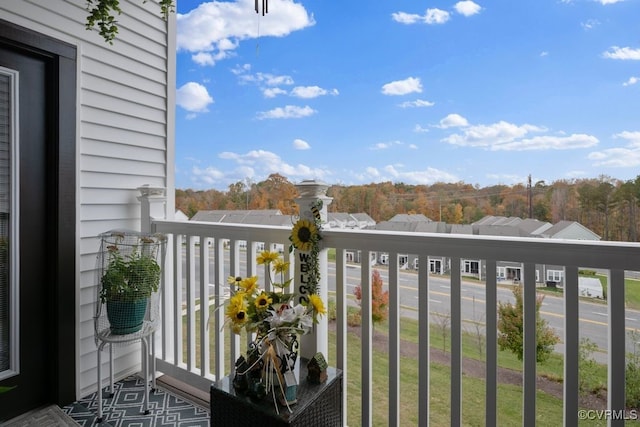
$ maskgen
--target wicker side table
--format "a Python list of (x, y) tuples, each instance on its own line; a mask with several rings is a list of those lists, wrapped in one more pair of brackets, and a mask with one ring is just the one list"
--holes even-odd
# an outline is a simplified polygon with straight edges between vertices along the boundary
[(331, 426), (342, 427), (343, 423), (342, 392), (342, 371), (329, 367), (327, 370), (328, 378), (323, 384), (309, 384), (306, 379), (307, 374), (306, 361), (301, 359), (300, 376), (300, 383), (297, 390), (297, 404), (290, 406), (293, 412), (289, 413), (286, 407), (279, 406), (280, 414), (276, 413), (273, 401), (269, 396), (258, 402), (254, 402), (246, 396), (236, 393), (232, 384), (232, 379), (228, 375), (210, 386), (211, 426), (240, 427), (251, 425), (263, 427), (277, 427), (291, 426), (302, 427)]

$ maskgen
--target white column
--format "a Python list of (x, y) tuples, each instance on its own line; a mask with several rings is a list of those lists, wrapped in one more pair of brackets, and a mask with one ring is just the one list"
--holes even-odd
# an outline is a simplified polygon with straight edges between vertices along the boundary
[[(314, 221), (315, 215), (311, 208), (316, 205), (318, 200), (322, 200), (322, 207), (320, 210), (320, 215), (322, 224), (327, 223), (327, 207), (333, 199), (325, 195), (328, 188), (328, 184), (313, 180), (305, 180), (295, 186), (301, 196), (295, 200), (299, 207), (299, 217), (303, 219)], [(326, 315), (319, 318), (319, 323), (315, 325), (311, 333), (301, 337), (300, 354), (302, 358), (309, 359), (313, 357), (317, 352), (321, 352), (325, 357), (328, 357), (328, 319)], [(328, 303), (328, 290), (327, 279), (328, 271), (327, 250), (322, 247), (322, 240), (320, 243), (321, 249), (319, 255), (319, 264), (320, 278), (317, 288), (317, 293), (322, 299), (326, 307)], [(300, 269), (300, 259), (299, 254), (302, 252), (295, 249), (295, 256), (296, 258), (295, 267), (294, 284), (298, 290), (302, 273)]]
[(147, 184), (137, 188), (141, 195), (137, 198), (141, 203), (141, 232), (152, 232), (151, 226), (152, 222), (152, 219), (162, 219), (166, 218), (166, 201), (165, 188), (161, 187), (152, 187)]

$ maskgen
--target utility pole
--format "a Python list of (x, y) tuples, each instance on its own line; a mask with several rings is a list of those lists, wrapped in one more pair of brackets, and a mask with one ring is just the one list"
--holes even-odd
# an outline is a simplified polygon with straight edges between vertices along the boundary
[(528, 198), (529, 218), (532, 219), (533, 217), (533, 204), (532, 187), (532, 183), (531, 176), (529, 173), (528, 179), (528, 183), (527, 190)]

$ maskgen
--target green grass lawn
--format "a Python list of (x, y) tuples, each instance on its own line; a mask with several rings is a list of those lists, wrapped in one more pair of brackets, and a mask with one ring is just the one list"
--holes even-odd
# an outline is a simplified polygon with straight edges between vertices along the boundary
[[(347, 339), (348, 357), (347, 361), (348, 373), (345, 386), (348, 394), (346, 413), (348, 425), (357, 426), (361, 424), (361, 375), (360, 362), (361, 340), (355, 333), (349, 333)], [(450, 367), (432, 362), (430, 373), (430, 423), (435, 426), (449, 425), (450, 411)], [(400, 366), (401, 384), (400, 401), (401, 425), (416, 425), (418, 420), (418, 359), (402, 357)], [(388, 353), (373, 350), (373, 381), (372, 385), (374, 426), (386, 426), (388, 410)], [(465, 426), (484, 426), (485, 406), (485, 381), (480, 378), (473, 378), (463, 375), (462, 387), (463, 393), (462, 415)], [(522, 403), (522, 389), (518, 386), (498, 384), (498, 425), (521, 425)], [(538, 390), (536, 405), (537, 425), (544, 426), (562, 425), (563, 401)], [(563, 372), (563, 357), (554, 353), (547, 362), (538, 364), (538, 374), (561, 380)], [(479, 350), (477, 335), (465, 331), (462, 345), (463, 357), (484, 360), (485, 354)], [(411, 343), (418, 343), (418, 322), (404, 317), (401, 322), (401, 340)], [(498, 351), (498, 366), (521, 371), (523, 363), (509, 352)], [(450, 350), (450, 341), (445, 342), (436, 325), (432, 325), (430, 338), (432, 347)], [(329, 362), (335, 361), (335, 333), (330, 332)], [(606, 384), (606, 367), (599, 366), (596, 379)], [(376, 326), (376, 333), (387, 334), (389, 325), (385, 322)], [(607, 425), (594, 421), (581, 421), (579, 425), (584, 426)], [(212, 347), (214, 328), (218, 326), (211, 322), (209, 330)], [(183, 328), (185, 340), (182, 350), (186, 351), (186, 321), (183, 317)], [(196, 365), (200, 367), (199, 348), (196, 348)], [(199, 342), (199, 320), (196, 324), (196, 342)], [(226, 345), (228, 349), (231, 333), (226, 330)], [(213, 373), (214, 364), (212, 348), (210, 364)], [(241, 344), (244, 352), (246, 337), (242, 335)], [(213, 315), (215, 308), (211, 306), (209, 312)]]
[[(450, 367), (432, 362), (430, 373), (430, 425), (449, 425), (450, 411)], [(349, 333), (348, 340), (348, 373), (346, 386), (348, 395), (347, 418), (348, 425), (360, 425), (361, 415), (360, 389), (361, 385), (360, 354), (361, 342), (357, 334)], [(417, 425), (418, 409), (418, 359), (402, 357), (400, 370), (401, 380), (401, 425)], [(373, 415), (374, 425), (386, 426), (388, 409), (388, 354), (374, 350), (373, 357)], [(484, 426), (485, 408), (485, 381), (480, 378), (473, 378), (463, 375), (462, 389), (463, 393), (462, 415), (465, 426)], [(523, 395), (521, 387), (512, 385), (500, 384), (497, 391), (498, 401), (498, 425), (521, 425)], [(563, 409), (562, 400), (540, 391), (537, 394), (537, 425), (546, 426), (562, 425)], [(558, 379), (562, 379), (563, 365), (563, 357), (554, 353), (549, 360), (538, 365), (538, 374)], [(476, 335), (463, 333), (463, 357), (484, 360), (484, 353), (479, 352)], [(401, 324), (401, 340), (417, 343), (418, 337), (418, 326), (416, 321), (403, 318)], [(498, 366), (522, 371), (522, 362), (509, 352), (498, 351)], [(431, 337), (431, 347), (443, 349), (443, 338), (432, 325)], [(335, 360), (335, 333), (330, 333), (329, 360)], [(599, 380), (606, 382), (606, 367), (601, 366), (597, 374)], [(607, 425), (595, 421), (581, 421), (580, 425), (588, 426)], [(387, 324), (376, 325), (376, 333), (387, 333)]]

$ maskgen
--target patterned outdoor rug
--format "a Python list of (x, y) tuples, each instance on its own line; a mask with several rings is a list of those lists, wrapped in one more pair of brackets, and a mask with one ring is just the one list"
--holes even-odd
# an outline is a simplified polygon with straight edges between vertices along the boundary
[(56, 405), (51, 405), (46, 407), (37, 409), (24, 414), (9, 421), (3, 424), (1, 423), (3, 427), (44, 427), (79, 426), (76, 422), (66, 414)]
[(97, 425), (97, 392), (61, 409), (66, 413), (70, 415), (79, 425), (87, 427), (94, 426), (110, 427), (131, 426), (165, 427), (174, 426), (204, 427), (209, 426), (209, 414), (207, 410), (184, 400), (166, 391), (159, 389), (150, 394), (149, 403), (150, 415), (143, 415), (144, 380), (136, 376), (132, 376), (115, 384), (115, 396), (108, 398), (104, 397), (108, 394), (103, 392), (103, 422)]

